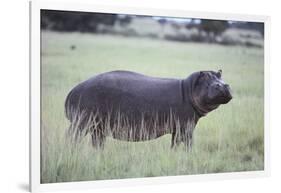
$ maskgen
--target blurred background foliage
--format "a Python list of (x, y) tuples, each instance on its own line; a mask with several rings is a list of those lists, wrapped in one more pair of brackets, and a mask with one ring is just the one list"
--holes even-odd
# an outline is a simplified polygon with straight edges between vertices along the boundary
[(219, 20), (199, 19), (164, 17), (127, 15), (119, 14), (92, 13), (49, 10), (41, 10), (41, 29), (46, 30), (65, 32), (81, 32), (118, 35), (129, 37), (140, 37), (155, 38), (173, 41), (190, 42), (200, 42), (215, 43), (225, 45), (242, 45), (250, 47), (254, 47), (263, 48), (263, 43), (264, 27), (263, 23)]

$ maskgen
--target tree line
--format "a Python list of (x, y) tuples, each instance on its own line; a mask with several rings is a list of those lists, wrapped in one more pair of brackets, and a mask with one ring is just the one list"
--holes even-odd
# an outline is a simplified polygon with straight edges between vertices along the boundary
[[(103, 24), (103, 25), (112, 26), (118, 22), (121, 26), (125, 26), (130, 23), (134, 16), (103, 13), (76, 12), (72, 11), (43, 10), (41, 11), (41, 29), (45, 29), (57, 31), (61, 31), (72, 32), (76, 31), (81, 32), (91, 32), (96, 33), (98, 30), (98, 25)], [(215, 20), (201, 19), (199, 23), (190, 22), (186, 23), (186, 28), (195, 27), (206, 32), (207, 34), (215, 36), (219, 35), (223, 32), (229, 27), (233, 27), (245, 29), (253, 29), (259, 31), (263, 36), (264, 32), (264, 27), (263, 23), (249, 22), (230, 22), (223, 20)], [(166, 18), (162, 18), (158, 20), (160, 25), (164, 25), (169, 22)]]

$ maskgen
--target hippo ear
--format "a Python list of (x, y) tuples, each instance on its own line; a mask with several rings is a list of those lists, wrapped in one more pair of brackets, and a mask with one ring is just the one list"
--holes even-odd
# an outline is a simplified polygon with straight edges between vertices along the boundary
[(221, 69), (219, 70), (218, 71), (216, 74), (218, 78), (221, 78), (222, 74), (222, 70)]

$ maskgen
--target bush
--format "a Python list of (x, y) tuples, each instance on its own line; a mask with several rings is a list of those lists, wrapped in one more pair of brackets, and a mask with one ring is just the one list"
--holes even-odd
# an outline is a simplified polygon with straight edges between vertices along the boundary
[(227, 21), (211, 20), (202, 20), (200, 26), (201, 29), (209, 34), (212, 33), (216, 36), (220, 34), (227, 29), (228, 25), (228, 22)]

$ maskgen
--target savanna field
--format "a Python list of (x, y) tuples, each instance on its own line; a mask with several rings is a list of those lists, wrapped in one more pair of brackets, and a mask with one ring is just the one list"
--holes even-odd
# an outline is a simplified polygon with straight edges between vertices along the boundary
[[(75, 33), (63, 33), (42, 31), (41, 66), (42, 79), (41, 86), (41, 183), (65, 182), (74, 181), (114, 179), (161, 176), (231, 172), (264, 170), (264, 118), (263, 113), (264, 93), (263, 49), (243, 46), (226, 46), (214, 44), (177, 42), (145, 38), (127, 37), (108, 35), (99, 35)], [(91, 147), (90, 136), (77, 145), (72, 144), (66, 137), (65, 133), (69, 125), (69, 121), (65, 118), (64, 109), (64, 101), (69, 91), (77, 84), (99, 73), (115, 70), (128, 70), (159, 77), (185, 78), (193, 72), (203, 70), (219, 70), (223, 71), (222, 76), (225, 82), (229, 84), (232, 89), (234, 98), (229, 104), (220, 106), (217, 110), (200, 119), (194, 132), (194, 141), (192, 151), (187, 153), (182, 145), (175, 150), (170, 149), (171, 135), (166, 135), (155, 140), (143, 142), (127, 142), (115, 140), (108, 136), (104, 150), (96, 150)], [(75, 45), (75, 49), (71, 49), (71, 45)]]

